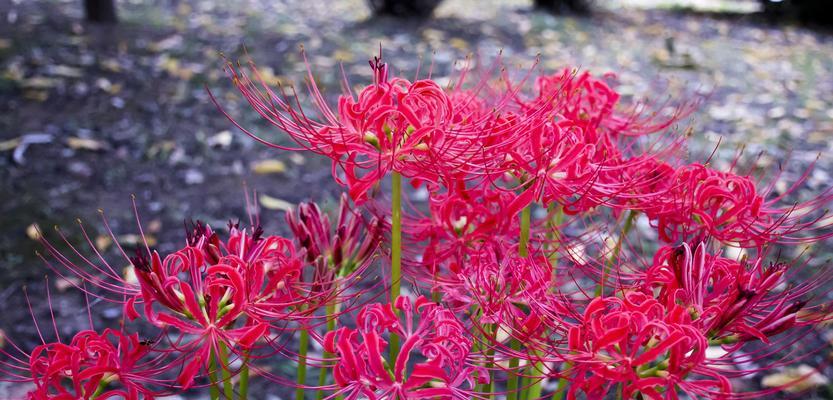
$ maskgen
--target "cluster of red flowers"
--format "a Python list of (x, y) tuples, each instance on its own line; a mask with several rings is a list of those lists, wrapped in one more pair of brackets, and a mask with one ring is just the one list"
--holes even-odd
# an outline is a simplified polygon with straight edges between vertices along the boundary
[[(748, 393), (734, 393), (731, 380), (784, 365), (804, 355), (796, 340), (827, 319), (824, 305), (813, 302), (813, 294), (828, 282), (829, 274), (812, 272), (810, 258), (785, 262), (769, 257), (789, 245), (818, 242), (831, 235), (823, 209), (833, 197), (830, 190), (808, 202), (783, 204), (797, 194), (808, 174), (785, 191), (733, 171), (723, 171), (681, 159), (686, 138), (672, 128), (691, 107), (649, 110), (643, 103), (628, 107), (610, 84), (613, 79), (568, 69), (536, 78), (532, 93), (524, 90), (535, 68), (514, 81), (508, 72), (468, 82), (474, 71), (464, 69), (454, 85), (443, 88), (435, 80), (394, 77), (379, 57), (371, 62), (374, 81), (355, 94), (347, 81), (336, 108), (331, 108), (310, 73), (307, 87), (316, 111), (302, 110), (294, 91), (274, 92), (256, 73), (229, 65), (228, 72), (242, 95), (263, 118), (289, 135), (298, 147), (276, 145), (241, 127), (245, 133), (272, 147), (316, 152), (333, 160), (333, 178), (347, 189), (334, 222), (314, 204), (303, 204), (285, 216), (291, 237), (266, 235), (256, 222), (248, 230), (229, 223), (227, 241), (202, 222), (186, 226), (185, 247), (164, 257), (146, 245), (129, 258), (137, 279), (126, 280), (97, 253), (94, 261), (73, 248), (78, 264), (46, 241), (52, 271), (82, 278), (81, 291), (102, 300), (123, 304), (126, 319), (146, 321), (166, 339), (144, 344), (123, 331), (81, 332), (70, 345), (49, 342), (22, 356), (7, 352), (9, 379), (34, 382), (33, 399), (50, 392), (86, 400), (118, 395), (131, 399), (207, 385), (213, 398), (247, 397), (249, 372), (297, 389), (297, 400), (312, 392), (351, 399), (468, 399), (500, 394), (514, 400), (561, 398), (620, 396), (639, 399), (747, 397)], [(297, 376), (282, 376), (260, 366), (278, 357), (298, 364)], [(427, 205), (403, 203), (402, 177), (428, 195)], [(394, 185), (389, 197), (380, 194), (380, 182), (389, 175)], [(317, 369), (317, 385), (306, 378), (309, 367)], [(742, 255), (730, 258), (724, 248), (739, 248)], [(319, 343), (322, 353), (310, 353), (310, 341)], [(801, 272), (804, 284), (788, 285)]]

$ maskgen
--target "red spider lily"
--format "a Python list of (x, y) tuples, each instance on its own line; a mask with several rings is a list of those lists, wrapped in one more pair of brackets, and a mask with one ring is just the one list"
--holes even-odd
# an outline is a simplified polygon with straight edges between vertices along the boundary
[[(483, 246), (478, 249), (470, 249), (465, 263), (450, 265), (448, 273), (437, 276), (437, 282), (444, 301), (448, 306), (457, 311), (471, 310), (473, 306), (480, 311), (476, 322), (480, 324), (498, 324), (509, 323), (526, 314), (518, 309), (527, 303), (528, 298), (544, 296), (549, 291), (551, 280), (551, 268), (546, 257), (520, 257), (511, 253), (515, 248), (505, 250), (498, 246)], [(510, 251), (510, 254), (502, 254), (503, 251)]]
[(429, 214), (405, 216), (404, 229), (412, 245), (405, 248), (423, 250), (421, 254), (409, 255), (419, 267), (414, 273), (419, 274), (423, 268), (430, 271), (432, 276), (436, 274), (440, 266), (452, 264), (460, 265), (464, 263), (469, 253), (480, 247), (515, 242), (520, 232), (516, 216), (529, 200), (523, 196), (516, 196), (510, 192), (481, 185), (468, 187), (463, 179), (456, 179), (446, 192), (435, 192), (430, 195)]
[[(390, 304), (371, 304), (364, 307), (356, 317), (357, 329), (343, 328), (327, 333), (324, 339), (324, 349), (338, 357), (334, 370), (336, 384), (348, 399), (366, 398), (375, 399), (470, 399), (470, 390), (464, 387), (473, 388), (475, 381), (488, 382), (485, 372), (466, 364), (472, 344), (464, 327), (451, 312), (420, 296), (413, 305), (408, 297), (400, 296), (396, 301), (395, 308), (404, 315), (402, 322)], [(385, 332), (399, 335), (403, 339), (396, 360), (386, 361), (384, 354), (388, 344), (382, 336)], [(415, 356), (419, 361), (411, 366), (410, 359)]]
[[(287, 133), (304, 149), (325, 155), (333, 160), (334, 178), (349, 187), (351, 198), (363, 201), (369, 188), (392, 170), (424, 181), (437, 182), (443, 171), (450, 171), (464, 167), (472, 158), (482, 157), (481, 142), (489, 137), (493, 141), (505, 136), (508, 127), (497, 122), (497, 113), (472, 113), (471, 108), (480, 105), (463, 94), (456, 97), (456, 102), (434, 81), (425, 79), (412, 82), (402, 78), (390, 77), (388, 66), (377, 57), (371, 64), (375, 78), (374, 83), (361, 90), (356, 97), (347, 92), (339, 98), (337, 112), (333, 111), (326, 103), (310, 74), (309, 91), (323, 121), (313, 121), (288, 96), (275, 94), (259, 76), (256, 68), (252, 68), (261, 88), (243, 71), (229, 66), (228, 70), (238, 89), (260, 115), (274, 125)], [(297, 150), (265, 141), (241, 127), (243, 131), (265, 144), (278, 148)], [(345, 175), (343, 181), (335, 172), (337, 165)]]
[(343, 194), (340, 200), (336, 223), (333, 227), (330, 222), (329, 217), (321, 211), (315, 203), (303, 203), (298, 206), (297, 213), (286, 213), (286, 220), (296, 239), (306, 253), (306, 261), (315, 266), (314, 276), (312, 282), (326, 286), (333, 286), (338, 276), (348, 275), (357, 271), (361, 272), (371, 260), (380, 243), (384, 227), (384, 221), (377, 217), (367, 222), (359, 211), (350, 208), (347, 195)]
[[(620, 298), (611, 297), (594, 299), (587, 307), (579, 323), (569, 330), (569, 345), (572, 368), (569, 372), (572, 385), (568, 393), (571, 398), (575, 398), (577, 393), (582, 392), (589, 397), (600, 397), (619, 388), (626, 399), (638, 393), (647, 398), (655, 399), (678, 398), (677, 389), (681, 390), (693, 398), (710, 394), (715, 388), (727, 394), (731, 389), (729, 382), (719, 374), (701, 367), (706, 359), (705, 351), (709, 342), (694, 325), (686, 310), (676, 305), (666, 308), (659, 302), (644, 294), (631, 292)], [(709, 376), (705, 380), (697, 375)], [(691, 375), (697, 378), (687, 379)]]
[(129, 335), (115, 330), (107, 329), (101, 334), (91, 331), (82, 331), (75, 335), (69, 344), (57, 342), (44, 344), (35, 348), (31, 353), (29, 360), (31, 378), (36, 387), (28, 396), (32, 399), (103, 399), (114, 398), (137, 399), (141, 396), (149, 400), (160, 393), (147, 388), (153, 376), (165, 371), (165, 368), (150, 369), (147, 364), (148, 358), (153, 357), (151, 347), (141, 342), (136, 334)]
[[(149, 260), (140, 255), (132, 259), (142, 293), (126, 304), (126, 314), (132, 318), (139, 316), (132, 309), (135, 300), (144, 303), (144, 316), (158, 326), (173, 326), (184, 335), (193, 335), (197, 339), (182, 346), (192, 352), (194, 359), (207, 365), (215, 354), (219, 354), (221, 344), (229, 348), (249, 349), (269, 331), (269, 319), (286, 318), (293, 313), (307, 312), (298, 308), (323, 300), (318, 298), (321, 294), (304, 293), (300, 284), (303, 264), (290, 240), (275, 236), (262, 237), (262, 230), (255, 228), (248, 232), (230, 223), (229, 241), (223, 243), (208, 226), (197, 223), (188, 238), (186, 247), (162, 259), (157, 252), (152, 252)], [(198, 371), (194, 367), (183, 371), (179, 383), (187, 388)], [(162, 312), (154, 311), (154, 304), (162, 305)]]
[(708, 254), (702, 244), (698, 245), (693, 255), (688, 245), (675, 248), (665, 247), (658, 252), (652, 267), (647, 270), (646, 287), (659, 289), (658, 299), (667, 306), (675, 303), (689, 307), (689, 313), (693, 316), (695, 325), (711, 340), (718, 340), (728, 343), (744, 342), (757, 339), (769, 344), (772, 337), (790, 328), (814, 323), (797, 318), (806, 303), (800, 298), (814, 288), (814, 284), (800, 286), (780, 293), (775, 290), (777, 286), (785, 284), (784, 274), (788, 267), (784, 264), (778, 264), (765, 268), (762, 259), (738, 261)]
[[(683, 240), (700, 240), (707, 235), (725, 243), (737, 243), (744, 247), (759, 247), (774, 243), (797, 243), (825, 237), (829, 234), (808, 238), (807, 233), (820, 229), (816, 224), (822, 216), (813, 217), (812, 213), (829, 202), (829, 192), (815, 200), (786, 207), (776, 204), (797, 187), (795, 186), (779, 196), (767, 200), (773, 186), (760, 189), (751, 177), (713, 170), (702, 164), (691, 164), (676, 169), (672, 172), (664, 166), (657, 166), (657, 172), (667, 177), (660, 187), (653, 186), (640, 198), (634, 198), (635, 204), (634, 209), (644, 211), (651, 220), (655, 221), (661, 239), (668, 242), (677, 242)], [(804, 182), (802, 177), (797, 184)]]
[[(647, 118), (641, 117), (636, 113), (628, 115), (615, 112), (620, 97), (610, 86), (586, 73), (577, 74), (567, 69), (558, 74), (539, 77), (537, 82), (538, 96), (527, 102), (517, 118), (525, 121), (525, 129), (518, 131), (519, 140), (509, 146), (494, 148), (493, 158), (503, 160), (503, 164), (493, 169), (497, 172), (509, 171), (521, 182), (520, 186), (534, 193), (530, 200), (540, 199), (546, 205), (556, 202), (561, 203), (565, 212), (572, 214), (587, 211), (602, 204), (615, 205), (611, 200), (635, 185), (641, 185), (640, 176), (632, 175), (628, 178), (628, 171), (659, 156), (672, 153), (679, 147), (679, 139), (673, 140), (666, 150), (653, 145), (640, 150), (633, 138), (659, 132), (678, 120), (686, 111), (682, 108), (667, 119), (659, 122), (648, 122), (657, 117)], [(530, 114), (526, 110), (536, 110)]]
[(536, 81), (537, 97), (528, 103), (532, 104), (544, 102), (554, 104), (558, 112), (559, 119), (567, 120), (581, 127), (587, 143), (601, 143), (611, 156), (615, 156), (624, 150), (616, 145), (616, 141), (620, 136), (634, 137), (652, 134), (668, 128), (692, 110), (690, 106), (676, 108), (671, 116), (664, 118), (658, 113), (648, 114), (641, 114), (636, 111), (644, 109), (644, 105), (638, 105), (630, 112), (623, 112), (617, 108), (623, 105), (620, 102), (620, 94), (609, 85), (609, 81), (613, 79), (614, 74), (605, 74), (601, 80), (588, 72), (582, 72), (566, 67), (560, 73), (540, 76)]

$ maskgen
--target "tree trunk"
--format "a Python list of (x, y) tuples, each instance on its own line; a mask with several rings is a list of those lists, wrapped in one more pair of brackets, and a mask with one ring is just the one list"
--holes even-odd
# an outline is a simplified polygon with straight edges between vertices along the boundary
[(117, 18), (115, 0), (84, 0), (85, 11), (87, 20), (92, 22), (113, 23), (117, 22)]
[(557, 13), (572, 12), (582, 14), (590, 12), (590, 8), (587, 0), (535, 0), (534, 3), (536, 7)]

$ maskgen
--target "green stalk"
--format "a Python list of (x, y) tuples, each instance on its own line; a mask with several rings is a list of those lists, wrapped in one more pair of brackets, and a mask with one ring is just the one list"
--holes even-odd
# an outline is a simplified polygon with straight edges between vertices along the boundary
[(526, 257), (528, 254), (528, 245), (530, 233), (531, 217), (531, 206), (527, 206), (522, 210), (521, 215), (521, 219), (520, 236), (518, 252), (521, 257)]
[(631, 210), (626, 218), (623, 228), (618, 238), (610, 258), (603, 268), (601, 280), (594, 293), (595, 297), (599, 297), (604, 294), (604, 286), (611, 268), (615, 263), (619, 257), (622, 245), (625, 238), (630, 231), (637, 215), (637, 211)]
[(216, 356), (214, 353), (213, 348), (210, 353), (209, 360), (209, 364), (208, 373), (211, 385), (209, 386), (210, 398), (212, 400), (219, 400), (219, 388), (217, 376), (216, 365)]
[(296, 389), (295, 398), (297, 400), (304, 400), (304, 393), (306, 389), (304, 388), (306, 380), (307, 355), (309, 343), (309, 331), (305, 328), (300, 331), (299, 348), (299, 358), (298, 363), (297, 384), (300, 386)]
[[(391, 304), (393, 305), (400, 294), (401, 276), (401, 192), (401, 175), (394, 171), (392, 174), (392, 207), (391, 205), (392, 219), (391, 248), (391, 277), (392, 281), (391, 292)], [(400, 338), (395, 334), (390, 334), (390, 362), (394, 363), (398, 355)]]
[(553, 288), (555, 288), (557, 273), (557, 265), (559, 257), (557, 243), (561, 236), (560, 231), (557, 231), (563, 222), (564, 213), (563, 212), (563, 208), (557, 203), (553, 203), (548, 206), (548, 214), (554, 214), (549, 218), (550, 238), (552, 245), (550, 256), (550, 263), (553, 269), (552, 274)]
[(233, 385), (231, 381), (231, 372), (228, 367), (228, 355), (226, 345), (221, 341), (218, 346), (218, 354), (220, 362), (220, 370), (222, 375), (224, 396), (225, 396), (227, 400), (232, 400), (234, 393), (233, 389)]
[(248, 356), (244, 361), (243, 365), (240, 372), (239, 391), (239, 399), (244, 400), (248, 400), (248, 387), (249, 377)]
[[(519, 366), (519, 357), (511, 357), (509, 364), (507, 382), (507, 387), (506, 400), (518, 400), (518, 385), (520, 377), (516, 372)], [(516, 338), (512, 338), (510, 342), (510, 348), (514, 351), (519, 351), (521, 347), (521, 343)]]
[[(531, 218), (531, 206), (527, 206), (522, 210), (520, 218), (520, 234), (518, 250), (519, 256), (526, 257), (529, 253), (528, 249), (530, 232)], [(514, 400), (518, 399), (518, 389), (520, 376), (515, 373), (519, 365), (519, 357), (511, 357), (509, 364), (507, 382), (507, 400)], [(521, 344), (517, 339), (513, 337), (510, 342), (510, 348), (516, 352), (521, 349)]]
[[(559, 378), (557, 390), (553, 393), (552, 400), (561, 400), (564, 398), (566, 391), (566, 387), (568, 383), (568, 379), (567, 379), (566, 375), (563, 375)], [(562, 372), (569, 370), (571, 368), (571, 364), (569, 362), (565, 362)]]
[[(326, 305), (326, 311), (327, 319), (326, 326), (327, 332), (335, 330), (336, 321), (335, 320), (335, 315), (337, 311), (337, 299), (335, 299)], [(325, 386), (327, 376), (330, 369), (325, 366), (321, 366), (318, 382), (318, 386), (321, 387)], [(322, 400), (324, 397), (324, 390), (318, 389), (316, 396), (316, 400)], [(333, 356), (331, 353), (325, 352), (323, 354), (323, 360)], [(338, 286), (336, 286), (334, 293), (338, 293)]]
[(108, 384), (108, 382), (104, 379), (102, 379), (99, 384), (95, 392), (91, 395), (90, 400), (94, 400), (104, 391)]
[[(489, 394), (488, 399), (494, 399), (495, 378), (494, 373), (494, 348), (489, 348), (486, 353), (487, 355), (487, 365), (489, 376), (489, 383), (487, 384), (485, 392)], [(489, 342), (494, 342), (495, 337), (496, 329), (492, 329), (497, 327), (490, 324), (488, 324), (484, 327), (485, 331), (485, 335), (489, 337)]]

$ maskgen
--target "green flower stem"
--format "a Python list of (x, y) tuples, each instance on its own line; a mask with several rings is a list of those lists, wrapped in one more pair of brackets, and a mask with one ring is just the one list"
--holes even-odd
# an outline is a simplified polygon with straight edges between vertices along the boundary
[[(327, 332), (335, 330), (336, 323), (335, 316), (338, 311), (338, 301), (337, 298), (326, 305), (326, 312), (327, 318), (326, 326)], [(318, 381), (318, 386), (322, 387), (326, 384), (326, 380), (328, 373), (331, 370), (326, 366), (321, 366)], [(324, 390), (318, 389), (316, 396), (316, 400), (322, 400), (324, 397)], [(325, 360), (333, 356), (333, 354), (324, 351), (323, 356)], [(335, 286), (334, 293), (338, 293), (338, 286)]]
[(211, 400), (219, 400), (219, 388), (217, 375), (218, 373), (216, 365), (216, 357), (213, 348), (210, 353), (209, 360), (208, 374), (210, 381), (209, 392)]
[(300, 331), (299, 348), (298, 373), (297, 374), (297, 383), (299, 387), (296, 389), (295, 396), (296, 400), (303, 400), (306, 389), (304, 388), (306, 380), (307, 355), (309, 343), (309, 332), (305, 327)]
[[(507, 382), (507, 387), (506, 400), (517, 400), (519, 392), (518, 385), (520, 378), (516, 371), (519, 365), (519, 357), (511, 357), (509, 364)], [(514, 351), (519, 351), (521, 347), (521, 343), (516, 338), (512, 338), (510, 342), (510, 348)]]
[[(487, 356), (487, 367), (489, 375), (489, 383), (487, 384), (485, 392), (489, 394), (487, 398), (490, 399), (494, 399), (495, 378), (494, 373), (494, 349), (490, 347), (486, 352)], [(487, 337), (491, 344), (494, 342), (496, 334), (496, 326), (490, 325), (492, 324), (488, 324), (484, 327), (485, 331), (484, 337)]]
[(95, 400), (106, 388), (108, 384), (108, 383), (106, 379), (102, 379), (99, 384), (95, 392), (91, 395), (90, 400)]
[[(566, 376), (567, 375), (563, 375), (559, 378), (557, 390), (553, 393), (552, 400), (562, 400), (566, 393), (566, 387), (568, 383), (568, 380)], [(565, 368), (562, 368), (562, 372), (569, 370), (571, 367), (571, 363), (567, 362), (563, 364)]]
[(218, 353), (220, 364), (219, 366), (223, 381), (223, 388), (224, 396), (229, 400), (233, 399), (234, 393), (233, 389), (233, 385), (231, 381), (231, 372), (228, 367), (228, 350), (226, 346), (223, 342), (219, 342), (218, 347)]
[(551, 242), (550, 255), (549, 260), (552, 267), (552, 279), (553, 283), (552, 288), (556, 289), (556, 280), (557, 264), (559, 259), (558, 246), (558, 242), (561, 238), (560, 227), (563, 222), (564, 213), (563, 212), (563, 208), (557, 203), (553, 203), (548, 206), (549, 222), (550, 244)]
[(617, 260), (618, 260), (622, 245), (625, 238), (632, 228), (634, 220), (638, 214), (637, 211), (631, 210), (626, 218), (623, 228), (618, 238), (610, 258), (603, 268), (601, 280), (594, 293), (595, 297), (601, 297), (604, 293), (604, 287), (609, 275), (610, 270)]
[[(527, 206), (522, 211), (520, 217), (520, 235), (518, 249), (518, 254), (522, 257), (528, 256), (529, 252), (528, 248), (529, 244), (531, 217), (531, 206)], [(520, 377), (516, 372), (519, 365), (519, 359), (516, 357), (512, 357), (509, 362), (507, 382), (507, 392), (506, 396), (507, 400), (514, 400), (518, 399), (519, 391), (519, 383)], [(515, 351), (519, 351), (521, 347), (520, 341), (513, 337), (510, 341), (510, 348)]]
[[(400, 294), (401, 276), (401, 202), (402, 190), (401, 185), (402, 178), (400, 174), (394, 171), (392, 174), (392, 203), (391, 207), (392, 219), (391, 246), (391, 305), (393, 305)], [(390, 334), (390, 362), (394, 363), (398, 355), (400, 338), (394, 334)]]
[(528, 249), (530, 233), (531, 217), (531, 206), (527, 206), (522, 210), (521, 215), (520, 237), (519, 244), (518, 252), (521, 257), (526, 257), (529, 251)]
[(248, 389), (249, 375), (248, 358), (248, 354), (243, 362), (243, 366), (241, 367), (239, 385), (239, 399), (244, 400), (248, 400)]

